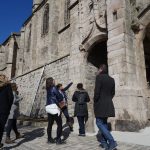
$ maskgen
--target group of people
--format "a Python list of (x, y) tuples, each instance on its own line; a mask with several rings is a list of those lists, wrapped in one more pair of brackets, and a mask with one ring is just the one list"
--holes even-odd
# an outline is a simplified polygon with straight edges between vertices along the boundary
[[(64, 88), (62, 84), (59, 84), (55, 85), (55, 81), (51, 76), (49, 79), (48, 77), (46, 81), (47, 97), (46, 110), (48, 114), (48, 129), (47, 127), (48, 143), (50, 143), (63, 144), (65, 141), (61, 139), (62, 131), (62, 119), (61, 114), (63, 113), (66, 118), (66, 124), (70, 127), (70, 131), (73, 131), (73, 117), (70, 117), (69, 113), (68, 112), (68, 100), (66, 92), (73, 83), (72, 82)], [(85, 123), (87, 119), (86, 119), (88, 116), (88, 111), (87, 102), (91, 101), (90, 100), (88, 93), (83, 89), (83, 85), (82, 83), (78, 83), (77, 85), (77, 89), (74, 93), (72, 99), (76, 104), (75, 105), (75, 111), (74, 116), (77, 116), (79, 124), (79, 136), (85, 136)], [(57, 127), (57, 134), (56, 138), (52, 138), (52, 127), (54, 123), (54, 121), (56, 121)]]
[[(98, 73), (96, 77), (94, 95), (94, 111), (96, 120), (96, 124), (99, 129), (99, 133), (98, 140), (100, 143), (100, 147), (104, 148), (106, 150), (112, 150), (116, 149), (117, 145), (117, 144), (110, 132), (107, 121), (109, 117), (115, 117), (115, 111), (114, 107), (113, 102), (112, 100), (115, 94), (115, 82), (113, 78), (108, 75), (108, 70), (106, 65), (102, 64), (99, 69)], [(63, 88), (62, 84), (55, 85), (55, 80), (51, 77), (46, 79), (46, 83), (47, 95), (47, 99), (46, 110), (48, 114), (48, 126), (47, 130), (48, 138), (48, 143), (64, 144), (63, 143), (65, 142), (61, 139), (62, 131), (62, 120), (61, 116), (62, 112), (65, 115), (67, 124), (71, 126), (71, 122), (70, 118), (68, 111), (68, 102), (66, 93), (65, 91), (74, 83), (70, 83), (66, 88)], [(74, 93), (72, 97), (72, 101), (75, 102), (74, 114), (74, 118), (76, 116), (78, 120), (79, 126), (79, 136), (86, 136), (85, 131), (85, 124), (88, 119), (88, 108), (87, 104), (90, 100), (89, 96), (87, 92), (83, 87), (83, 83), (78, 83), (77, 85), (77, 89)], [(52, 138), (52, 127), (55, 120), (57, 124), (57, 136), (56, 138)], [(73, 130), (72, 126), (70, 130)]]
[[(51, 77), (46, 79), (46, 88), (47, 94), (46, 105), (45, 109), (47, 113), (48, 117), (48, 125), (47, 129), (48, 143), (51, 144), (55, 143), (57, 144), (63, 144), (66, 142), (62, 138), (63, 131), (62, 114), (63, 113), (66, 119), (66, 124), (69, 128), (70, 131), (73, 131), (73, 127), (74, 119), (72, 118), (77, 116), (79, 127), (79, 136), (86, 137), (85, 126), (88, 119), (88, 106), (87, 104), (90, 100), (88, 93), (84, 88), (82, 83), (77, 84), (77, 88), (72, 97), (72, 101), (75, 102), (74, 114), (71, 118), (68, 111), (68, 98), (66, 92), (71, 86), (73, 84), (72, 82), (64, 88), (62, 84), (55, 84), (55, 80)], [(114, 106), (112, 100), (115, 94), (115, 82), (113, 78), (108, 75), (108, 71), (107, 66), (104, 64), (100, 66), (98, 73), (96, 77), (94, 95), (93, 101), (94, 105), (94, 112), (96, 120), (96, 124), (99, 129), (99, 133), (98, 140), (100, 142), (100, 146), (106, 150), (114, 150), (117, 146), (117, 144), (110, 132), (107, 121), (109, 117), (115, 117), (115, 111)], [(0, 104), (1, 102), (0, 109), (0, 148), (4, 145), (1, 143), (4, 129), (6, 123), (7, 121), (6, 132), (6, 143), (11, 143), (13, 142), (10, 138), (11, 129), (13, 129), (16, 135), (16, 139), (17, 139), (23, 136), (18, 132), (16, 124), (17, 118), (19, 114), (19, 103), (22, 99), (18, 97), (17, 85), (14, 83), (9, 83), (4, 75), (0, 75)], [(57, 125), (57, 130), (55, 139), (52, 136), (52, 128), (54, 124), (54, 120)]]
[(18, 132), (17, 125), (17, 119), (19, 116), (19, 101), (23, 100), (18, 96), (17, 86), (16, 83), (10, 83), (5, 75), (0, 75), (0, 148), (4, 147), (3, 146), (3, 144), (1, 143), (5, 126), (5, 125), (7, 121), (6, 130), (6, 138), (5, 142), (8, 144), (10, 144), (14, 142), (10, 137), (11, 130), (13, 129), (16, 135), (16, 139), (20, 138), (23, 136)]

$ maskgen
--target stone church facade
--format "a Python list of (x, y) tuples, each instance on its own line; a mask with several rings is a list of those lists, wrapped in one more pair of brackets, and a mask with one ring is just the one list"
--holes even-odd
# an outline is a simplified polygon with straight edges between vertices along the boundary
[(0, 73), (4, 73), (11, 79), (17, 82), (21, 94), (24, 98), (21, 105), (22, 114), (26, 116), (36, 118), (45, 117), (45, 79), (51, 76), (55, 78), (57, 83), (59, 82), (65, 85), (71, 81), (75, 84), (70, 89), (68, 93), (69, 97), (69, 109), (72, 114), (74, 105), (71, 101), (71, 97), (76, 87), (76, 83), (83, 82), (85, 89), (90, 93), (91, 101), (89, 104), (89, 116), (88, 127), (89, 131), (94, 131), (94, 125), (93, 102), (92, 102), (95, 80), (95, 76), (99, 65), (104, 63), (108, 65), (109, 73), (116, 81), (116, 95), (114, 99), (114, 102), (116, 110), (116, 118), (111, 120), (115, 130), (128, 130), (130, 131), (137, 130), (145, 126), (150, 118), (150, 0), (33, 0), (33, 10), (31, 15), (24, 23), (19, 33), (12, 33), (0, 47)]

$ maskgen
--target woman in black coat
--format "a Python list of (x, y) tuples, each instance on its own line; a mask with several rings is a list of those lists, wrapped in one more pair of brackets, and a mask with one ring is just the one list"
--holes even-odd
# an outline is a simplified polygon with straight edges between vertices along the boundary
[(83, 85), (82, 83), (78, 83), (77, 85), (77, 89), (74, 93), (72, 99), (73, 102), (75, 102), (75, 106), (74, 115), (77, 116), (78, 121), (79, 125), (79, 136), (85, 136), (85, 124), (87, 120), (88, 116), (88, 109), (87, 102), (91, 101), (90, 100), (89, 96), (85, 89), (83, 89)]
[(12, 91), (11, 86), (8, 82), (8, 81), (5, 75), (0, 75), (0, 148), (4, 147), (3, 146), (2, 142), (1, 144), (4, 129), (8, 116), (10, 112), (11, 106), (13, 102), (13, 95)]

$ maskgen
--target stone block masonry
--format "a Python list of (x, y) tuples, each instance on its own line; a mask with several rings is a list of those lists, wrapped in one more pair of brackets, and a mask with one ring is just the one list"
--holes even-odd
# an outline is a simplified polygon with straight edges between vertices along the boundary
[(66, 56), (50, 63), (40, 68), (30, 72), (18, 77), (11, 82), (15, 82), (14, 81), (17, 83), (19, 92), (23, 99), (20, 106), (20, 110), (22, 115), (29, 117), (44, 117), (46, 113), (45, 114), (46, 95), (46, 91), (45, 84), (46, 78), (51, 77), (52, 77), (56, 80), (56, 84), (59, 83), (67, 84), (69, 81), (68, 71), (68, 67), (69, 55)]

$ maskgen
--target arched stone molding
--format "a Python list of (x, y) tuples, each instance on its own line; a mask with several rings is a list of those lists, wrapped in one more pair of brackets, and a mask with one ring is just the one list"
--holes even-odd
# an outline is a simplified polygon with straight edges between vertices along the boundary
[(140, 82), (138, 83), (140, 88), (143, 89), (147, 89), (146, 71), (145, 64), (144, 52), (143, 41), (145, 37), (146, 29), (150, 22), (150, 6), (149, 6), (143, 10), (138, 16), (139, 24), (139, 32), (135, 33), (135, 45), (136, 51), (135, 49), (136, 62), (137, 72), (136, 70), (137, 76), (137, 80)]

